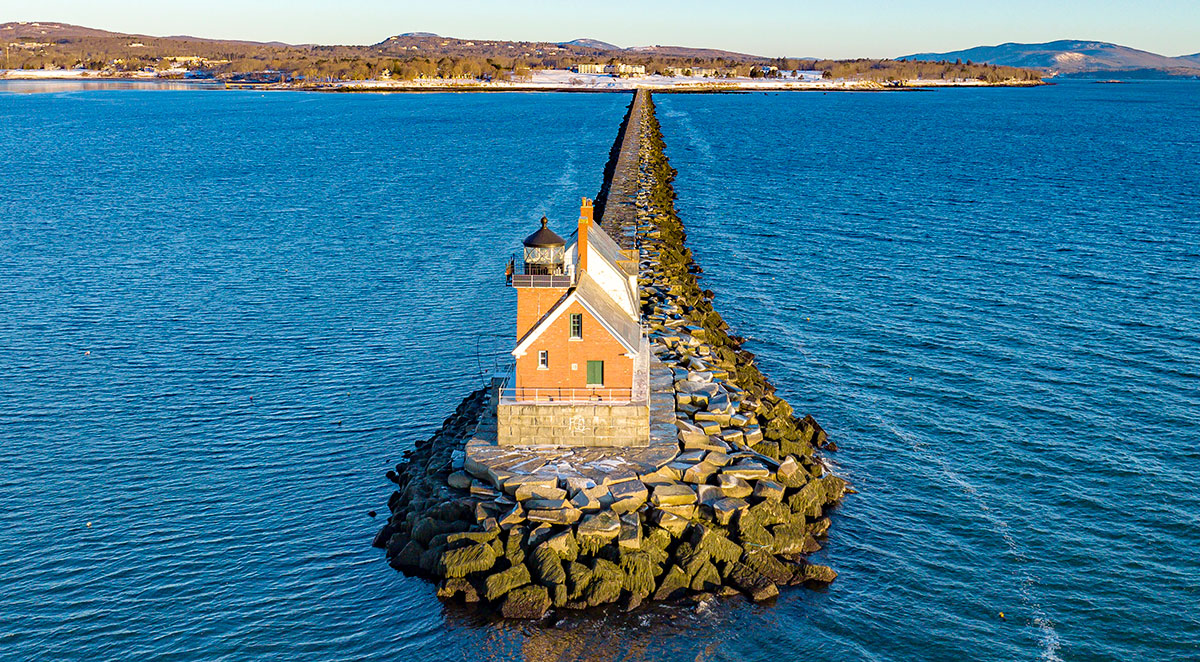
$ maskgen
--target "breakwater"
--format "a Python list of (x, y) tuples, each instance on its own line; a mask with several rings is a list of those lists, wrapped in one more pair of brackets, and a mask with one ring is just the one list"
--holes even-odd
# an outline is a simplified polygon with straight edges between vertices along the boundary
[(390, 517), (375, 539), (394, 568), (436, 580), (440, 597), (493, 604), (506, 617), (537, 618), (554, 609), (579, 609), (615, 603), (631, 609), (645, 602), (711, 594), (744, 594), (754, 600), (771, 599), (783, 585), (833, 581), (834, 570), (805, 561), (829, 530), (828, 508), (841, 500), (847, 484), (824, 466), (817, 449), (828, 445), (827, 435), (810, 416), (798, 417), (777, 393), (713, 306), (713, 293), (700, 287), (683, 226), (674, 209), (673, 177), (650, 94), (639, 90), (622, 127), (604, 191), (605, 206), (599, 222), (622, 246), (639, 249), (642, 316), (656, 358), (652, 372), (654, 444), (645, 450), (495, 448), (494, 393), (485, 388), (468, 396), (435, 436), (417, 445), (388, 476), (398, 487), (389, 500)]

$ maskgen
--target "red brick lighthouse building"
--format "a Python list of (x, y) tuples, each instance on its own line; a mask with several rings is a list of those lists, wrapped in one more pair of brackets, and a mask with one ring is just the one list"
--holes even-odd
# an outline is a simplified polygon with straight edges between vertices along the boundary
[(648, 376), (650, 355), (649, 344), (640, 322), (640, 302), (637, 286), (637, 252), (623, 250), (593, 219), (593, 202), (584, 197), (573, 243), (550, 230), (544, 217), (540, 228), (524, 240), (522, 264), (509, 264), (509, 283), (517, 292), (517, 322), (513, 369), (500, 391), (497, 414), (498, 442), (503, 445), (617, 446), (646, 446), (649, 439)]

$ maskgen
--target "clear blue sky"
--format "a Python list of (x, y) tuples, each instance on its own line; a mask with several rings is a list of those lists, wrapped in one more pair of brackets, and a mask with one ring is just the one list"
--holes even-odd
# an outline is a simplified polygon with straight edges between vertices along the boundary
[(951, 50), (1010, 41), (1031, 42), (1071, 39), (1108, 41), (1167, 55), (1200, 53), (1200, 0), (882, 0), (719, 2), (711, 0), (640, 2), (629, 0), (547, 2), (527, 0), (505, 2), (373, 0), (0, 0), (0, 21), (61, 21), (104, 29), (159, 35), (188, 34), (199, 36), (296, 43), (371, 44), (400, 32), (425, 31), (454, 37), (560, 41), (587, 36), (624, 46), (659, 44), (712, 47), (771, 56), (894, 57), (914, 52)]

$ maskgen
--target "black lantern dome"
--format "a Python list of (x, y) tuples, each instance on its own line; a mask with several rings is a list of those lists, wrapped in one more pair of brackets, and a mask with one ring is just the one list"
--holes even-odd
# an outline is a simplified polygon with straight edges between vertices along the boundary
[(527, 247), (541, 247), (564, 246), (565, 240), (547, 227), (549, 221), (544, 215), (541, 219), (541, 228), (524, 239), (523, 245)]
[(524, 251), (525, 274), (531, 274), (556, 275), (564, 273), (565, 240), (560, 236), (548, 228), (548, 220), (545, 216), (541, 218), (541, 228), (523, 240)]

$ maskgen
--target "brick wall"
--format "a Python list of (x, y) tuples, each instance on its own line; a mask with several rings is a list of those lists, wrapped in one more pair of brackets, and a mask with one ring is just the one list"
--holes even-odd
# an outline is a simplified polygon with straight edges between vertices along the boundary
[(522, 287), (516, 288), (518, 293), (517, 312), (517, 328), (516, 337), (518, 341), (566, 294), (566, 288), (537, 288)]
[[(515, 361), (516, 375), (515, 386), (519, 388), (585, 388), (587, 384), (586, 363), (590, 360), (604, 360), (604, 388), (629, 389), (633, 384), (634, 359), (625, 356), (626, 350), (581, 304), (575, 302), (530, 345), (526, 353)], [(583, 334), (580, 340), (570, 340), (570, 314), (583, 314)], [(549, 369), (538, 369), (538, 353), (542, 350), (548, 351)]]

